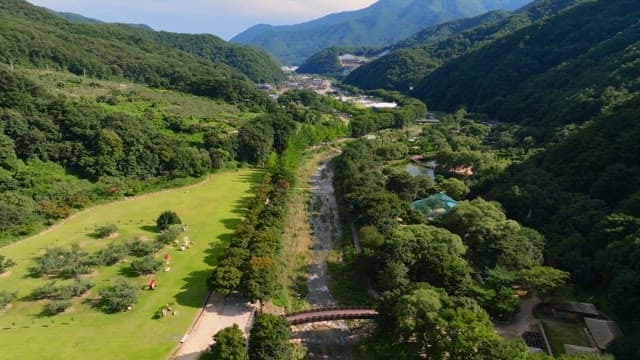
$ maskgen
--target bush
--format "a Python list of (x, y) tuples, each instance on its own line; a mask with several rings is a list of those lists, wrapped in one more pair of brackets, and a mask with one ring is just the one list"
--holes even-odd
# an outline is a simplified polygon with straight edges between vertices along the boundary
[(15, 265), (16, 263), (10, 259), (2, 255), (0, 255), (0, 274), (1, 274), (7, 271), (8, 269), (9, 268)]
[(37, 271), (42, 275), (55, 275), (66, 278), (75, 277), (82, 274), (87, 274), (91, 272), (92, 260), (86, 252), (81, 250), (78, 244), (73, 244), (69, 250), (61, 247), (48, 248), (43, 256), (38, 259), (37, 264)]
[(35, 300), (52, 299), (58, 296), (59, 292), (59, 288), (56, 286), (56, 282), (52, 281), (40, 287), (34, 289), (30, 295), (31, 299)]
[(114, 285), (100, 290), (99, 294), (101, 297), (101, 304), (106, 311), (113, 312), (119, 312), (127, 310), (137, 302), (137, 291), (136, 287), (121, 279), (115, 281)]
[(91, 279), (83, 278), (78, 278), (72, 283), (66, 286), (61, 287), (59, 292), (62, 299), (70, 299), (74, 297), (78, 297), (83, 295), (92, 288), (94, 287), (94, 283)]
[(107, 247), (99, 251), (94, 255), (93, 260), (96, 265), (109, 266), (114, 265), (120, 261), (129, 254), (129, 249), (126, 244), (117, 245), (113, 244), (109, 244)]
[(17, 294), (14, 292), (12, 293), (5, 290), (0, 290), (0, 309), (4, 308), (13, 301), (17, 298)]
[(145, 242), (139, 239), (134, 240), (125, 244), (129, 254), (136, 257), (143, 257), (155, 254), (162, 246), (162, 244), (155, 243), (151, 242)]
[(58, 300), (56, 301), (52, 301), (48, 303), (44, 306), (43, 313), (44, 314), (48, 316), (53, 316), (62, 313), (68, 308), (71, 306), (71, 302), (67, 300)]
[(146, 256), (142, 258), (132, 261), (131, 266), (132, 269), (139, 274), (143, 275), (152, 274), (158, 271), (162, 268), (163, 261), (156, 259), (151, 255), (150, 256)]
[(158, 230), (163, 231), (168, 229), (172, 225), (182, 224), (182, 222), (178, 215), (172, 211), (165, 211), (160, 214), (161, 215), (157, 218), (156, 223)]
[(95, 233), (96, 236), (101, 239), (106, 238), (116, 233), (117, 233), (118, 229), (116, 225), (112, 224), (106, 226), (104, 226), (97, 229)]
[(174, 227), (170, 227), (164, 231), (158, 236), (157, 240), (158, 242), (166, 245), (171, 243), (177, 239), (178, 239), (179, 236), (182, 230), (177, 227), (173, 226)]

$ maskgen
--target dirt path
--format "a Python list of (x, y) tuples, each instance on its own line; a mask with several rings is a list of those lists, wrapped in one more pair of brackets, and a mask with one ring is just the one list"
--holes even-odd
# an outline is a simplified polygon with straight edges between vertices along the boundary
[(520, 300), (520, 310), (508, 324), (495, 324), (495, 331), (505, 339), (520, 339), (523, 333), (530, 330), (532, 321), (534, 320), (533, 313), (534, 308), (541, 302), (537, 297), (531, 297)]
[(170, 358), (177, 360), (197, 360), (202, 352), (206, 351), (213, 342), (212, 337), (219, 331), (227, 327), (237, 324), (247, 337), (251, 323), (253, 319), (254, 306), (245, 302), (237, 297), (230, 297), (226, 299), (216, 294), (212, 294), (201, 312), (189, 331), (185, 336), (182, 343)]

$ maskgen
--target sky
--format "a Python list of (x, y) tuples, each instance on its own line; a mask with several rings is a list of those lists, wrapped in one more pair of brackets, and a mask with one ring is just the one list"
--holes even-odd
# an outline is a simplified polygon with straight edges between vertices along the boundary
[(43, 6), (58, 11), (75, 13), (102, 21), (146, 24), (157, 30), (188, 33), (208, 33), (229, 39), (251, 26), (264, 23), (275, 25), (293, 24), (313, 19), (336, 12), (360, 9), (371, 5), (376, 0), (27, 0), (36, 5)]

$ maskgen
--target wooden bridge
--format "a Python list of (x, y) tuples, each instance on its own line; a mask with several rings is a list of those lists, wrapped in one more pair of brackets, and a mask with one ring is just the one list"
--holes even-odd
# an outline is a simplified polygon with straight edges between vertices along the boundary
[(379, 314), (374, 308), (356, 307), (332, 307), (330, 308), (320, 308), (299, 312), (283, 315), (284, 318), (292, 325), (297, 325), (316, 322), (340, 320), (369, 319), (373, 319)]

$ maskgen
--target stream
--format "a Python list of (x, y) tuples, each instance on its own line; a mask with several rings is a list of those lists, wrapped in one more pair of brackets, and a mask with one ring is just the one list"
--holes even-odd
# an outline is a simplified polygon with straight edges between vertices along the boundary
[[(312, 195), (310, 210), (310, 217), (314, 238), (311, 263), (308, 268), (308, 291), (307, 300), (311, 307), (329, 307), (337, 305), (329, 288), (328, 266), (327, 262), (335, 240), (340, 238), (341, 232), (336, 201), (332, 181), (332, 174), (327, 164), (333, 159), (329, 158), (322, 161), (310, 183)], [(294, 339), (302, 342), (308, 349), (307, 359), (352, 359), (350, 348), (357, 343), (359, 337), (354, 334), (345, 321), (329, 321), (302, 325), (294, 327)]]

